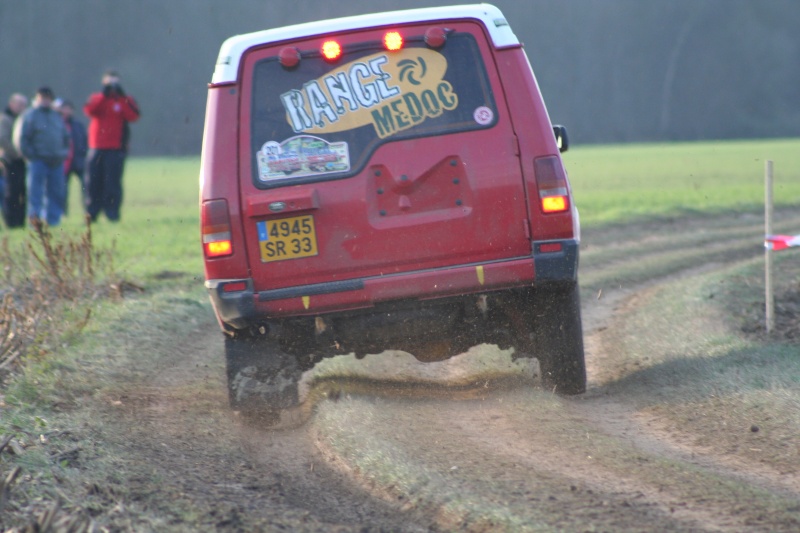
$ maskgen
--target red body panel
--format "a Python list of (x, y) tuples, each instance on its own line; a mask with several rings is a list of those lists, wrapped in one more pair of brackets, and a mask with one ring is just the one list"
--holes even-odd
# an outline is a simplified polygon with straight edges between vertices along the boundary
[(535, 240), (569, 239), (574, 237), (573, 219), (571, 211), (555, 214), (545, 214), (541, 212), (534, 170), (534, 160), (539, 157), (559, 154), (548, 115), (535, 78), (527, 58), (521, 49), (508, 49), (496, 52), (497, 66), (503, 81), (509, 108), (519, 110), (527, 110), (526, 114), (518, 112), (512, 115), (518, 138), (527, 199), (527, 206), (531, 222), (531, 231)]
[(224, 279), (249, 277), (249, 272), (245, 242), (240, 221), (242, 217), (240, 206), (238, 164), (238, 123), (230, 117), (237, 117), (239, 104), (238, 89), (233, 85), (209, 87), (205, 124), (205, 130), (201, 160), (200, 183), (200, 200), (227, 199), (230, 212), (233, 254), (225, 258), (213, 259), (206, 259), (204, 263), (206, 279)]
[[(454, 29), (475, 34), (492, 85), (497, 88), (494, 94), (499, 115), (497, 124), (488, 129), (390, 142), (380, 145), (361, 172), (348, 178), (266, 190), (257, 188), (249, 178), (252, 174), (249, 108), (242, 106), (239, 115), (241, 137), (239, 151), (242, 200), (246, 204), (254, 202), (287, 201), (296, 190), (312, 191), (318, 198), (318, 205), (296, 214), (314, 215), (319, 253), (313, 257), (263, 263), (259, 260), (256, 222), (261, 220), (286, 217), (286, 212), (267, 216), (262, 212), (242, 219), (242, 227), (248, 247), (251, 273), (256, 290), (332, 281), (430, 269), (531, 255), (531, 244), (526, 234), (527, 206), (514, 133), (491, 50), (479, 24), (455, 22)], [(276, 55), (283, 44), (252, 52), (244, 57), (241, 102), (249, 102), (252, 97), (250, 72), (254, 63), (260, 59)], [(350, 42), (379, 40), (385, 30), (371, 30), (337, 37), (344, 47)], [(303, 49), (316, 49), (323, 39), (311, 39), (296, 45)], [(418, 30), (406, 28), (408, 33), (422, 33), (427, 25)]]
[(511, 287), (527, 286), (533, 277), (533, 262), (528, 258), (511, 261), (474, 266), (465, 266), (447, 269), (439, 269), (393, 276), (376, 277), (364, 280), (364, 289), (356, 290), (256, 303), (256, 309), (268, 316), (292, 316), (317, 315), (329, 312), (370, 307), (379, 302), (415, 298), (429, 299), (453, 295), (496, 290)]
[[(380, 143), (360, 172), (345, 178), (263, 188), (254, 184), (250, 116), (254, 63), (275, 55), (287, 45), (310, 51), (319, 47), (322, 37), (273, 44), (247, 51), (242, 58), (238, 83), (209, 86), (201, 174), (201, 201), (226, 198), (230, 211), (232, 256), (204, 261), (206, 280), (247, 279), (255, 311), (266, 317), (304, 316), (368, 307), (376, 303), (398, 299), (426, 299), (533, 285), (536, 278), (532, 242), (575, 238), (572, 211), (547, 215), (541, 212), (533, 160), (546, 156), (560, 157), (540, 91), (521, 46), (493, 49), (481, 25), (473, 21), (447, 21), (447, 27), (476, 36), (497, 109), (497, 123), (490, 128)], [(313, 215), (318, 255), (278, 261), (261, 262), (258, 222), (306, 215)], [(361, 289), (259, 302), (259, 292), (355, 279), (364, 281)], [(342, 45), (380, 39), (386, 29), (369, 29), (335, 36)], [(295, 171), (289, 156), (270, 163), (276, 171)], [(423, 33), (432, 23), (404, 28), (413, 33)], [(311, 163), (324, 165), (331, 156), (322, 153)]]

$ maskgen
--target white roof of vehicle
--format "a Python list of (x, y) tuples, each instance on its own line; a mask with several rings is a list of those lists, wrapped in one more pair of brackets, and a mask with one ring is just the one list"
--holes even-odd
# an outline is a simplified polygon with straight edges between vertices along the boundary
[(502, 47), (518, 45), (518, 40), (499, 9), (489, 3), (404, 10), (331, 19), (283, 27), (235, 36), (226, 40), (222, 45), (211, 83), (223, 83), (235, 81), (237, 77), (240, 59), (245, 51), (253, 46), (310, 36), (336, 32), (405, 23), (468, 18), (480, 20), (486, 27), (495, 46)]

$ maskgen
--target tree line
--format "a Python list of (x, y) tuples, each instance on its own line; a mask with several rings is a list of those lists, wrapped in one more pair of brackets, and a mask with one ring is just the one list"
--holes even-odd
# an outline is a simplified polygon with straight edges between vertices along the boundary
[[(601, 143), (799, 136), (800, 128), (800, 1), (788, 0), (495, 0), (527, 50), (553, 121), (567, 126), (573, 143)], [(399, 3), (386, 0), (329, 2), (320, 0), (69, 0), (0, 0), (0, 100), (18, 91), (31, 95), (41, 85), (50, 85), (60, 97), (72, 100), (79, 109), (87, 95), (99, 88), (102, 72), (111, 67), (121, 73), (126, 91), (138, 98), (143, 118), (133, 127), (133, 153), (153, 155), (192, 155), (200, 152), (207, 89), (222, 40), (232, 35), (314, 20), (370, 12), (458, 3), (410, 0)]]

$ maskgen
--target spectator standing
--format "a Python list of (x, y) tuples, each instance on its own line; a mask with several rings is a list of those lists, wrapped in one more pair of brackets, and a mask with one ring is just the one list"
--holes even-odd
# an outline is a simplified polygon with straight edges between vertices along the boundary
[(82, 197), (85, 200), (84, 173), (88, 148), (87, 131), (85, 125), (74, 116), (74, 106), (70, 100), (57, 101), (56, 108), (61, 115), (71, 139), (69, 152), (64, 164), (65, 186), (65, 194), (63, 210), (65, 216), (67, 214), (69, 201), (69, 181), (72, 174), (76, 176), (81, 189)]
[(14, 129), (14, 144), (25, 159), (29, 161), (28, 188), (28, 216), (32, 225), (43, 219), (52, 227), (60, 223), (64, 203), (65, 185), (63, 165), (69, 151), (70, 138), (61, 115), (52, 108), (55, 93), (48, 87), (42, 87), (37, 91), (32, 108), (27, 111), (16, 121)]
[(5, 170), (5, 189), (2, 198), (2, 214), (7, 227), (12, 228), (25, 226), (25, 214), (27, 198), (26, 193), (26, 162), (15, 146), (12, 139), (15, 121), (27, 108), (28, 100), (23, 94), (15, 93), (9, 99), (8, 104), (0, 118), (0, 157)]
[(87, 212), (93, 222), (103, 210), (108, 219), (115, 222), (119, 220), (123, 193), (122, 186), (122, 178), (125, 158), (127, 153), (128, 123), (139, 119), (139, 109), (134, 99), (126, 94), (121, 86), (119, 75), (113, 71), (107, 71), (103, 76), (102, 81), (103, 87), (102, 92), (91, 94), (84, 107), (84, 111), (90, 118), (88, 137), (89, 150), (86, 175)]

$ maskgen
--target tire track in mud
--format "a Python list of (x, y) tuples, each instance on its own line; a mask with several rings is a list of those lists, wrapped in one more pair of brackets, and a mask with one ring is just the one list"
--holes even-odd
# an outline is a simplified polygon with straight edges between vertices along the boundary
[(564, 400), (539, 390), (519, 390), (512, 392), (485, 391), (483, 399), (404, 400), (391, 397), (353, 396), (334, 405), (321, 405), (314, 422), (318, 447), (325, 458), (378, 497), (435, 515), (440, 528), (478, 531), (565, 530), (599, 529), (641, 531), (751, 530), (756, 531), (793, 530), (792, 502), (798, 503), (798, 493), (752, 481), (741, 473), (675, 454), (666, 443), (642, 446), (642, 442), (653, 437), (626, 421), (621, 429), (608, 430), (631, 410), (611, 412), (592, 398)]
[[(732, 479), (740, 483), (753, 486), (786, 498), (800, 500), (800, 478), (783, 475), (780, 471), (753, 463), (747, 464), (740, 460), (715, 454), (712, 449), (698, 447), (682, 442), (667, 430), (657, 419), (644, 413), (634, 411), (630, 406), (612, 399), (595, 396), (590, 401), (579, 406), (580, 413), (597, 430), (628, 443), (632, 447), (650, 454), (661, 456), (677, 462), (686, 463)], [(602, 419), (602, 425), (596, 422)]]
[[(160, 500), (150, 506), (163, 505), (169, 509), (154, 514), (169, 517), (169, 527), (146, 516), (135, 529), (144, 531), (177, 530), (284, 531), (339, 533), (362, 532), (366, 524), (372, 524), (371, 531), (429, 532), (428, 520), (366, 495), (356, 484), (320, 459), (309, 433), (310, 428), (299, 423), (285, 430), (272, 430), (250, 426), (229, 411), (227, 403), (222, 338), (214, 323), (164, 353), (155, 366), (136, 369), (140, 379), (124, 384), (105, 394), (104, 437), (119, 449), (128, 481), (126, 489), (134, 500), (147, 501), (156, 490)], [(180, 513), (195, 515), (191, 526), (181, 524)]]
[[(665, 531), (791, 531), (793, 503), (800, 507), (798, 488), (752, 466), (727, 461), (706, 450), (687, 445), (637, 410), (631, 399), (603, 388), (607, 381), (634, 372), (601, 339), (617, 315), (663, 281), (720, 266), (758, 254), (758, 246), (741, 242), (742, 235), (757, 238), (759, 219), (735, 217), (730, 220), (713, 219), (705, 236), (694, 223), (670, 224), (670, 238), (654, 235), (658, 225), (635, 230), (623, 226), (585, 234), (588, 251), (582, 259), (582, 272), (591, 272), (584, 286), (584, 325), (591, 390), (581, 398), (561, 399), (537, 388), (530, 368), (501, 365), (498, 351), (439, 363), (413, 364), (424, 370), (397, 378), (402, 357), (393, 355), (354, 361), (337, 357), (343, 367), (327, 374), (313, 370), (307, 404), (290, 416), (287, 430), (251, 428), (232, 417), (226, 407), (221, 337), (211, 322), (193, 338), (176, 341), (157, 368), (138, 368), (146, 386), (131, 384), (108, 398), (119, 445), (141, 469), (142, 485), (129, 488), (133, 494), (153, 491), (147, 480), (151, 470), (160, 472), (163, 494), (207, 513), (198, 522), (228, 530), (287, 529), (299, 531), (418, 531), (441, 530), (498, 531), (586, 530)], [(667, 251), (683, 247), (696, 247), (670, 262)], [(784, 226), (800, 225), (800, 216), (784, 217)], [(490, 362), (481, 368), (474, 360)]]
[[(484, 400), (401, 401), (377, 386), (336, 405), (321, 405), (312, 423), (320, 454), (379, 498), (403, 500), (406, 508), (421, 508), (437, 517), (439, 528), (481, 531), (604, 528), (608, 529), (682, 531), (790, 531), (799, 526), (800, 496), (796, 479), (780, 480), (766, 469), (724, 459), (681, 442), (638, 411), (630, 400), (602, 389), (610, 374), (600, 363), (614, 365), (615, 355), (600, 339), (620, 307), (636, 305), (636, 295), (670, 279), (712, 270), (759, 254), (760, 229), (751, 217), (735, 217), (727, 221), (713, 220), (713, 228), (699, 238), (700, 227), (664, 240), (665, 246), (653, 245), (654, 237), (644, 232), (632, 239), (619, 227), (597, 239), (613, 244), (614, 254), (595, 244), (581, 269), (592, 268), (592, 254), (598, 265), (588, 286), (599, 298), (583, 298), (590, 390), (583, 398), (562, 400), (534, 390), (504, 393), (487, 389)], [(661, 257), (673, 257), (672, 262), (655, 269), (655, 273), (641, 273), (630, 262), (657, 263)], [(688, 250), (676, 259), (663, 250), (680, 248), (682, 238), (690, 246), (701, 246), (703, 251)], [(790, 226), (800, 223), (797, 216), (785, 216), (781, 225)], [(631, 372), (620, 365), (611, 374)], [(615, 243), (614, 232), (625, 238)], [(757, 243), (742, 243), (743, 236)]]
[[(318, 435), (320, 449), (336, 462), (343, 463), (342, 469), (361, 480), (364, 487), (385, 498), (408, 502), (409, 507), (433, 512), (438, 526), (446, 530), (495, 531), (586, 530), (593, 529), (639, 531), (687, 531), (705, 529), (711, 521), (704, 509), (688, 509), (678, 495), (668, 499), (660, 488), (645, 486), (634, 477), (626, 478), (592, 463), (592, 456), (566, 452), (556, 441), (562, 421), (554, 411), (543, 417), (532, 411), (526, 411), (530, 418), (508, 417), (511, 408), (548, 401), (544, 392), (532, 394), (490, 396), (482, 401), (444, 401), (415, 405), (389, 400), (370, 407), (362, 398), (351, 399), (346, 417), (341, 411), (320, 422), (337, 427), (326, 427), (324, 435)], [(375, 463), (359, 446), (379, 447), (390, 459), (389, 463)], [(380, 409), (380, 415), (367, 416), (368, 427), (361, 426), (363, 411)], [(363, 439), (368, 430), (371, 437)]]

